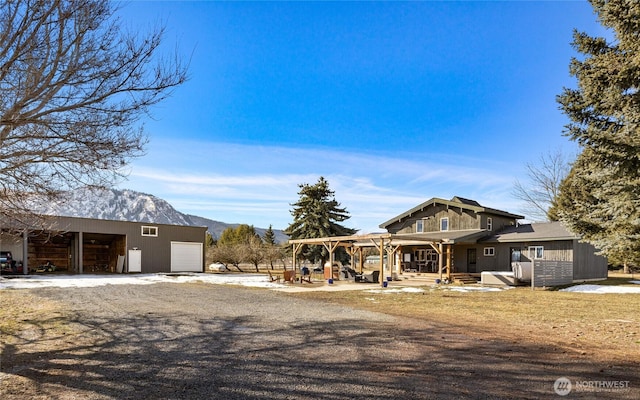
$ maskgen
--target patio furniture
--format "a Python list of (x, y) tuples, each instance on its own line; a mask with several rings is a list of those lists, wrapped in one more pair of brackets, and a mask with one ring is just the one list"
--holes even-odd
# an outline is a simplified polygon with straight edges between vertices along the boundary
[(342, 278), (346, 280), (350, 280), (355, 281), (357, 276), (358, 276), (357, 272), (353, 269), (349, 267), (342, 267), (341, 271), (342, 273), (341, 279)]
[(304, 265), (301, 269), (301, 275), (300, 280), (301, 284), (303, 282), (312, 283), (311, 278), (311, 276), (309, 268), (305, 266)]
[(269, 275), (270, 282), (280, 282), (281, 278), (279, 275), (273, 274), (272, 275), (271, 271), (268, 271), (268, 275)]
[(283, 273), (283, 278), (285, 282), (295, 283), (296, 274), (296, 271), (294, 270), (285, 270)]
[(368, 274), (364, 274), (356, 275), (356, 277), (355, 281), (357, 282), (370, 283), (379, 283), (379, 281), (380, 271), (374, 271)]

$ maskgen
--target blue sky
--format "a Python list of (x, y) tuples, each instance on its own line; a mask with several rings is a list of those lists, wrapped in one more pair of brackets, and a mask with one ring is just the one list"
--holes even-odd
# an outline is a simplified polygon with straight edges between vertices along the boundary
[(163, 51), (170, 55), (175, 49), (190, 62), (190, 81), (175, 90), (172, 96), (152, 110), (152, 117), (144, 121), (150, 141), (146, 155), (132, 161), (129, 178), (119, 186), (163, 197), (181, 211), (225, 222), (285, 229), (291, 221), (290, 204), (298, 200), (298, 183), (314, 183), (324, 175), (339, 202), (351, 213), (346, 225), (364, 232), (380, 231), (377, 225), (432, 197), (450, 198), (457, 195), (477, 200), (484, 205), (518, 213), (521, 207), (511, 194), (516, 178), (526, 182), (525, 165), (558, 148), (571, 155), (577, 147), (561, 134), (567, 121), (554, 99), (564, 86), (576, 85), (567, 68), (571, 57), (577, 55), (570, 45), (574, 28), (594, 34), (604, 33), (587, 1), (270, 2), (134, 1), (126, 4), (119, 14), (126, 27), (144, 30), (160, 22), (167, 27)]

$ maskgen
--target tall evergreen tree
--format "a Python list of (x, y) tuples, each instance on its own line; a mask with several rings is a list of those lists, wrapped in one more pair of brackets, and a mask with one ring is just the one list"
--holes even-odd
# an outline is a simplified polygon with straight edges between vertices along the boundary
[(574, 89), (566, 88), (558, 98), (561, 108), (571, 121), (567, 128), (566, 134), (581, 145), (582, 151), (562, 185), (557, 210), (559, 217), (574, 231), (603, 251), (614, 262), (640, 264), (640, 2), (633, 0), (612, 1), (608, 0), (590, 0), (601, 24), (613, 34), (614, 39), (610, 41), (602, 37), (593, 37), (575, 30), (573, 46), (584, 57), (571, 59), (570, 73), (577, 78), (578, 87)]
[(263, 251), (264, 255), (264, 261), (268, 262), (271, 268), (274, 269), (274, 262), (280, 260), (284, 264), (285, 252), (283, 246), (277, 243), (274, 231), (271, 224), (269, 227), (266, 231), (263, 239), (264, 245)]
[(272, 225), (269, 225), (268, 229), (265, 232), (264, 238), (263, 239), (264, 243), (268, 246), (274, 246), (278, 243), (276, 243), (275, 233), (273, 230)]
[[(293, 217), (293, 221), (285, 231), (291, 239), (298, 239), (353, 235), (357, 231), (339, 224), (350, 218), (349, 213), (336, 201), (334, 191), (330, 190), (328, 182), (321, 176), (315, 185), (300, 184), (299, 199), (292, 207), (291, 213)], [(322, 246), (303, 246), (301, 253), (302, 257), (314, 263), (318, 261), (324, 264), (328, 258), (328, 251)], [(343, 248), (339, 248), (335, 255), (337, 261), (348, 261), (348, 256)]]

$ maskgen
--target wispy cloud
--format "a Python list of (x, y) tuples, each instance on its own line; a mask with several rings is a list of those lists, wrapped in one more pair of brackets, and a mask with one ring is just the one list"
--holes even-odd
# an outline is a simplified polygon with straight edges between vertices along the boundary
[(474, 198), (488, 206), (499, 208), (515, 204), (509, 195), (516, 170), (492, 161), (478, 162), (478, 160), (455, 159), (456, 164), (446, 162), (447, 157), (435, 155), (426, 161), (403, 154), (396, 156), (338, 151), (325, 148), (289, 148), (201, 142), (180, 143), (180, 148), (194, 150), (175, 154), (176, 143), (169, 140), (156, 140), (147, 155), (132, 164), (129, 179), (120, 186), (150, 193), (167, 200), (180, 211), (227, 222), (249, 223), (261, 227), (272, 225), (277, 228), (285, 228), (291, 221), (290, 204), (298, 200), (299, 183), (314, 184), (321, 175), (327, 179), (338, 201), (353, 215), (346, 225), (365, 231), (377, 231), (380, 223), (432, 197), (450, 197), (457, 195)]

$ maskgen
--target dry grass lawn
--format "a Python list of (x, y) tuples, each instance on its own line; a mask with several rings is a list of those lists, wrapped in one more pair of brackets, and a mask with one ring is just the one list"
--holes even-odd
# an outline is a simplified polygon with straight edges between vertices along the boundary
[[(424, 293), (373, 293), (368, 291), (314, 292), (295, 294), (309, 298), (347, 305), (390, 314), (433, 321), (452, 326), (456, 326), (466, 333), (482, 338), (493, 337), (541, 345), (555, 345), (564, 349), (569, 354), (586, 355), (600, 361), (640, 360), (640, 317), (637, 312), (640, 308), (640, 295), (630, 294), (592, 294), (518, 288), (496, 292), (458, 292), (425, 288)], [(612, 279), (598, 283), (614, 285), (627, 283), (627, 279)]]
[[(446, 290), (435, 290), (425, 287), (423, 293), (391, 292), (373, 293), (369, 291), (346, 291), (294, 293), (288, 295), (302, 297), (416, 319), (422, 319), (457, 328), (462, 332), (480, 338), (500, 338), (540, 345), (553, 345), (561, 347), (570, 355), (586, 356), (598, 361), (640, 360), (640, 317), (637, 312), (640, 308), (640, 295), (628, 294), (589, 294), (519, 288), (496, 292), (471, 292), (463, 293)], [(74, 328), (65, 323), (65, 310), (61, 304), (34, 296), (25, 291), (3, 290), (0, 294), (0, 334), (3, 339), (2, 347), (16, 340), (35, 340), (46, 331), (46, 337), (66, 337)], [(627, 279), (614, 279), (599, 284), (625, 284)]]

